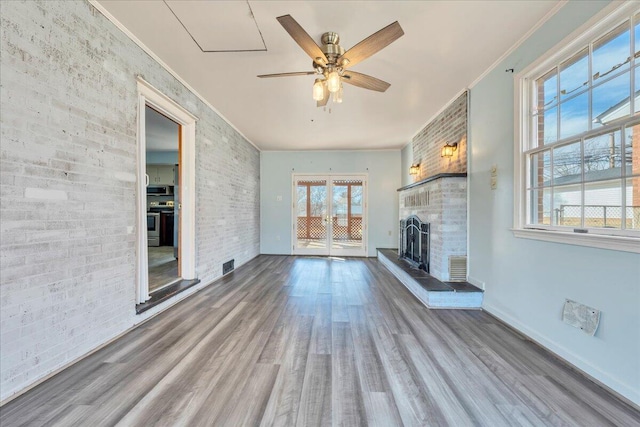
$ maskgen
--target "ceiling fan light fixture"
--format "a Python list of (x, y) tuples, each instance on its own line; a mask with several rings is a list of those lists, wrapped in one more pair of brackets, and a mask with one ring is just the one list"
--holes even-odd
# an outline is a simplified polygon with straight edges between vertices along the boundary
[(333, 93), (332, 96), (333, 102), (336, 103), (342, 103), (343, 101), (343, 87), (341, 83), (338, 91)]
[(330, 93), (335, 93), (339, 91), (341, 85), (340, 76), (338, 72), (334, 70), (329, 73), (327, 77), (327, 87)]
[(324, 97), (324, 93), (323, 84), (321, 79), (316, 79), (314, 84), (313, 87), (313, 99), (316, 101), (322, 101)]

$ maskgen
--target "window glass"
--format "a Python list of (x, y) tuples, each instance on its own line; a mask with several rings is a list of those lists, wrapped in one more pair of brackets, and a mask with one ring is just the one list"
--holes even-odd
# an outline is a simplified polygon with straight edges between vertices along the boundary
[(561, 99), (564, 99), (582, 90), (587, 88), (589, 79), (588, 64), (588, 49), (585, 49), (569, 60), (560, 65), (560, 91)]
[(640, 124), (635, 124), (637, 125), (627, 127), (625, 130), (625, 173), (627, 176), (634, 175), (640, 175)]
[(630, 115), (629, 91), (630, 93), (630, 74), (627, 72), (594, 88), (592, 98), (592, 111), (594, 127), (605, 125), (616, 119)]
[(622, 222), (622, 193), (621, 180), (604, 181), (585, 184), (584, 199), (584, 227), (610, 228), (621, 228)]
[(626, 178), (626, 187), (625, 191), (626, 195), (626, 213), (625, 228), (636, 230), (640, 230), (640, 177)]
[(536, 81), (538, 105), (538, 110), (540, 111), (552, 105), (557, 103), (558, 99), (557, 94), (557, 71), (555, 68), (550, 72)]
[(612, 73), (628, 69), (630, 60), (630, 43), (629, 22), (623, 24), (600, 39), (593, 44), (592, 67), (593, 80), (595, 84), (598, 79), (604, 78)]
[(584, 171), (584, 181), (590, 181), (608, 179), (621, 177), (622, 152), (621, 147), (621, 135), (619, 131), (609, 133), (589, 138), (584, 140), (584, 158), (583, 163)]
[(568, 138), (588, 130), (589, 120), (588, 91), (578, 96), (563, 102), (560, 106), (560, 139)]
[(555, 107), (544, 111), (543, 115), (537, 116), (535, 122), (538, 126), (538, 145), (541, 146), (557, 141), (558, 135), (557, 119), (558, 109), (559, 108)]
[(634, 94), (634, 113), (636, 113), (640, 111), (640, 66), (635, 68), (634, 87), (635, 85)]
[[(530, 104), (520, 104), (526, 113), (521, 122), (529, 131), (520, 144), (522, 157), (518, 166), (525, 164), (524, 177), (526, 182), (522, 189), (516, 188), (518, 200), (522, 200), (527, 224), (553, 230), (557, 226), (570, 228), (587, 228), (589, 233), (640, 237), (640, 47), (640, 7), (629, 2), (576, 40), (568, 49), (574, 53), (559, 57), (560, 50), (549, 53), (551, 59), (540, 59), (538, 66), (521, 79), (521, 83), (530, 82), (520, 99)], [(516, 226), (522, 226), (518, 222), (525, 219), (517, 215)], [(630, 10), (638, 12), (631, 18)]]
[(635, 24), (634, 29), (634, 35), (635, 47), (634, 52), (635, 52), (634, 56), (637, 58), (640, 54), (640, 14), (636, 15), (635, 14), (634, 20)]
[(581, 227), (582, 221), (581, 222), (582, 202), (581, 185), (570, 185), (568, 186), (560, 186), (554, 188), (553, 193), (554, 225), (577, 227)]
[(545, 187), (551, 185), (551, 163), (550, 150), (546, 150), (538, 153), (532, 154), (530, 160), (531, 160), (530, 167), (531, 175), (530, 180), (531, 186), (538, 187)]
[(529, 190), (530, 220), (530, 224), (545, 225), (551, 225), (552, 210), (551, 209), (551, 188), (541, 188), (537, 189)]
[(582, 161), (580, 141), (555, 148), (553, 151), (553, 173), (554, 185), (559, 185), (580, 182), (582, 178), (581, 176), (582, 170)]

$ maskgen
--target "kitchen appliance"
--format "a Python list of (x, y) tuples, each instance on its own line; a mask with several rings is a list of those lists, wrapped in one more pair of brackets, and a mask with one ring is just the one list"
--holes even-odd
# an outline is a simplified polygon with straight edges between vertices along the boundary
[(148, 246), (156, 247), (160, 246), (160, 213), (156, 212), (147, 212), (147, 226), (148, 242)]
[(174, 187), (172, 186), (151, 186), (147, 187), (147, 195), (150, 196), (170, 196), (174, 194)]

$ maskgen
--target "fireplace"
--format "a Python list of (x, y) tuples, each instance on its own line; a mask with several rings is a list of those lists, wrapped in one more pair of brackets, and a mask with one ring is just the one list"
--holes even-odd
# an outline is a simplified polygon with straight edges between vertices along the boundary
[(430, 253), (429, 249), (430, 243), (430, 239), (429, 235), (430, 227), (430, 223), (423, 223), (417, 216), (413, 215), (405, 219), (400, 221), (400, 232), (399, 257), (408, 261), (428, 273), (430, 271), (429, 267)]

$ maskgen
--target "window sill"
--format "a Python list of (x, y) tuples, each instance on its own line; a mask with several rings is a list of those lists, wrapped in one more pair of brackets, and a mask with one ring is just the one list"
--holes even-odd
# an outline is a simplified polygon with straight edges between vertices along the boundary
[(588, 234), (554, 231), (535, 229), (525, 229), (520, 228), (511, 230), (516, 238), (524, 238), (559, 243), (583, 246), (627, 252), (640, 253), (640, 239), (631, 237), (616, 236), (610, 235)]

